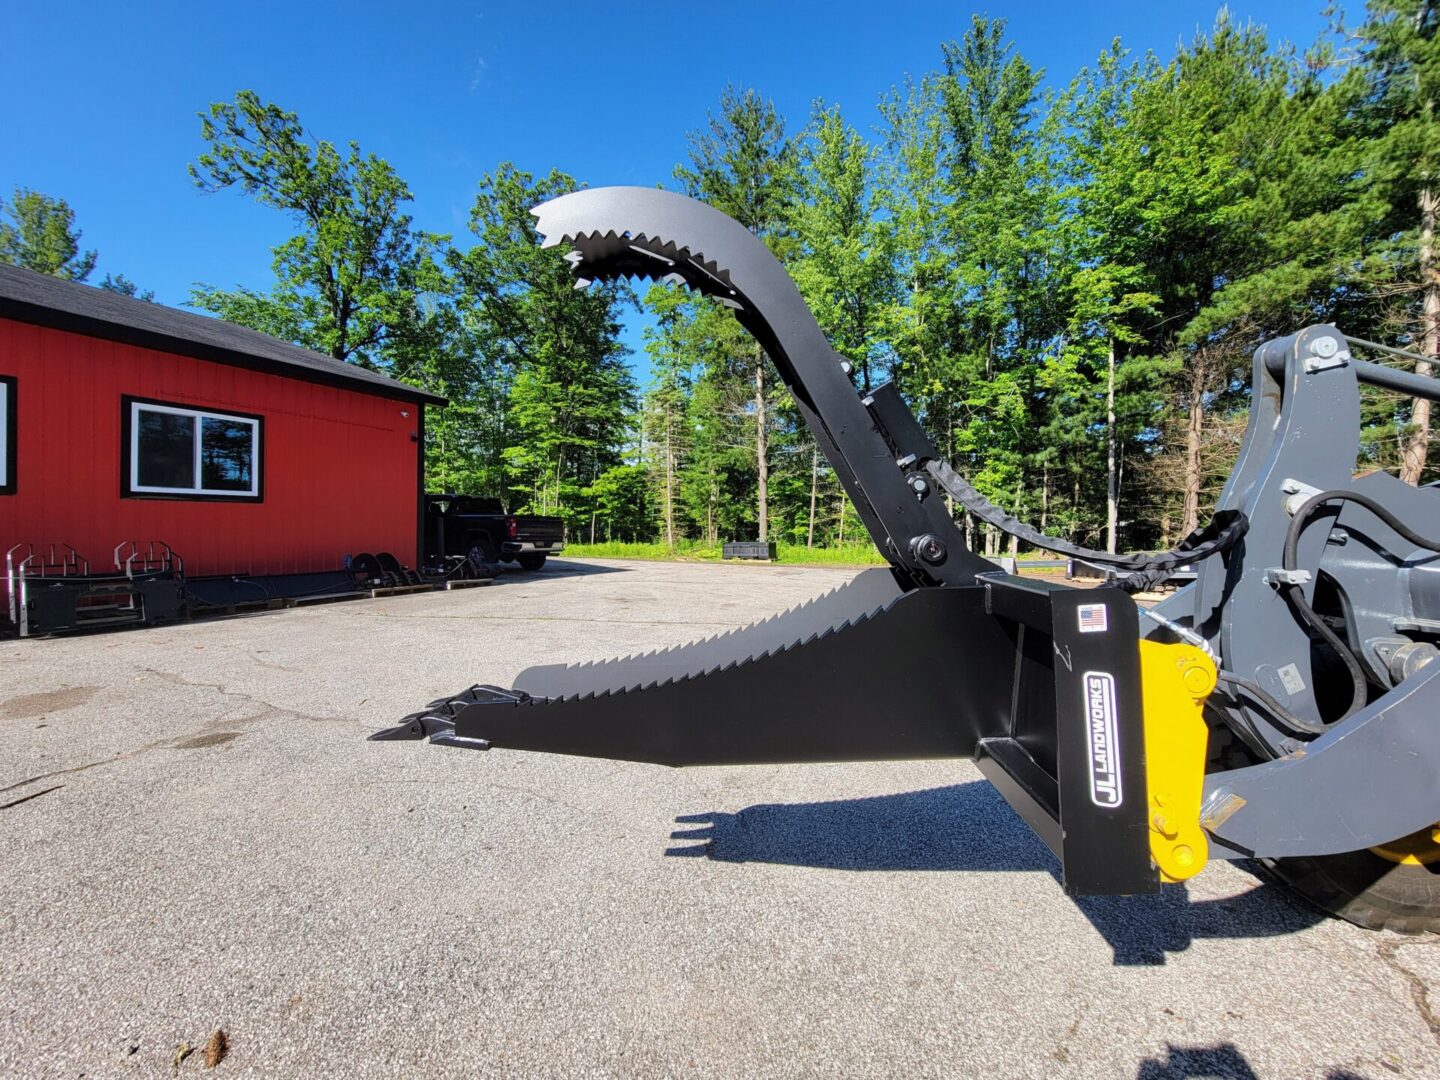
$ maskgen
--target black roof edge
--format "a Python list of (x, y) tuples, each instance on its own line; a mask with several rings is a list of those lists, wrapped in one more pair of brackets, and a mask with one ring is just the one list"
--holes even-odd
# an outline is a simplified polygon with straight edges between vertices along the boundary
[[(0, 317), (136, 346), (158, 350), (275, 375), (420, 404), (447, 405), (448, 398), (356, 366), (353, 374), (336, 368), (342, 363), (272, 337), (268, 340), (299, 353), (327, 361), (336, 367), (322, 367), (296, 362), (292, 363), (242, 350), (229, 348), (174, 335), (0, 295)], [(177, 315), (200, 319), (209, 319), (203, 315), (167, 309)]]

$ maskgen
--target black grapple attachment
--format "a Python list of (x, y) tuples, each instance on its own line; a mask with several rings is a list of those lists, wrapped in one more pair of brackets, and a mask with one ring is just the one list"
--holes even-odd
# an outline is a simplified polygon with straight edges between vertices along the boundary
[[(1412, 488), (1380, 472), (1356, 477), (1360, 383), (1440, 402), (1440, 382), (1351, 356), (1351, 346), (1395, 356), (1397, 351), (1321, 324), (1256, 350), (1250, 425), (1212, 523), (1161, 555), (1109, 555), (1038, 533), (986, 501), (944, 462), (892, 385), (859, 395), (785, 270), (753, 234), (706, 205), (656, 189), (610, 188), (568, 194), (534, 210), (546, 245), (564, 245), (579, 282), (627, 276), (676, 282), (723, 302), (764, 348), (888, 565), (789, 613), (711, 640), (607, 663), (529, 668), (507, 689), (481, 685), (433, 704), (373, 738), (424, 739), (446, 746), (536, 750), (679, 766), (970, 757), (1057, 855), (1070, 893), (1138, 893), (1194, 875), (1209, 857), (1259, 857), (1314, 902), (1364, 925), (1440, 931), (1440, 744), (1434, 724), (1440, 701), (1440, 503), (1435, 487)], [(965, 547), (945, 497), (1013, 537), (1114, 570), (1117, 585), (1083, 590), (1006, 575)], [(1148, 611), (1144, 635), (1131, 592), (1192, 564), (1196, 581)]]
[(546, 246), (565, 245), (579, 283), (625, 276), (678, 282), (728, 305), (766, 350), (891, 568), (867, 571), (842, 588), (755, 626), (689, 645), (606, 663), (534, 667), (520, 674), (512, 690), (480, 685), (433, 704), (373, 738), (420, 739), (456, 747), (524, 749), (680, 766), (971, 757), (1062, 860), (1066, 890), (1079, 893), (1133, 893), (1159, 889), (1150, 851), (1136, 605), (1120, 588), (1078, 590), (1009, 576), (967, 549), (926, 466), (937, 460), (934, 448), (892, 386), (862, 398), (783, 267), (750, 232), (705, 204), (655, 189), (611, 188), (576, 192), (534, 210)]

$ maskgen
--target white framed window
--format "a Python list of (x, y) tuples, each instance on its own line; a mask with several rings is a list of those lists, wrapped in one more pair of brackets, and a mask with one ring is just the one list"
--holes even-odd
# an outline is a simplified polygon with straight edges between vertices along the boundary
[(125, 495), (182, 498), (259, 500), (261, 496), (262, 417), (245, 414), (226, 413), (163, 402), (126, 398), (123, 403), (125, 424), (124, 485)]
[(16, 447), (16, 379), (12, 376), (0, 376), (0, 495), (15, 493)]

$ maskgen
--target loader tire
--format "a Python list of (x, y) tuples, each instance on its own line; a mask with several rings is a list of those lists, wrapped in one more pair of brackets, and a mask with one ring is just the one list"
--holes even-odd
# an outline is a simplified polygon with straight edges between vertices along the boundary
[(1361, 927), (1374, 930), (1386, 929), (1405, 934), (1440, 933), (1440, 863), (1421, 864), (1390, 861), (1368, 850), (1338, 855), (1263, 860), (1263, 864), (1276, 878), (1317, 907)]

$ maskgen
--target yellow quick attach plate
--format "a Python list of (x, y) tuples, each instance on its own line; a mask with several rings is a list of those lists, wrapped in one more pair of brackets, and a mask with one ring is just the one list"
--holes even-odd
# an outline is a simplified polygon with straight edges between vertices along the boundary
[(1199, 822), (1209, 730), (1202, 716), (1202, 704), (1217, 683), (1214, 660), (1190, 644), (1163, 644), (1141, 639), (1140, 644), (1151, 854), (1164, 882), (1178, 882), (1193, 876), (1206, 865), (1209, 843)]

